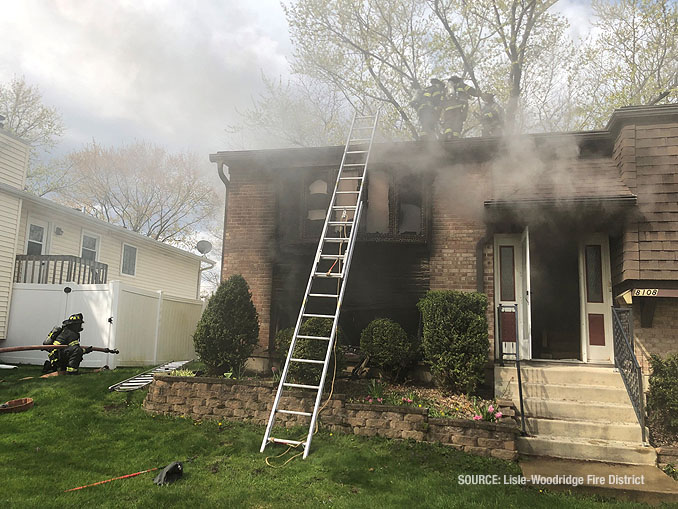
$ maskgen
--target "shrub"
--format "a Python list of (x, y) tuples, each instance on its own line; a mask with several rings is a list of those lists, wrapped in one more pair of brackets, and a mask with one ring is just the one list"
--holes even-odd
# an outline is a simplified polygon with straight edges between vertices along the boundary
[(360, 339), (360, 347), (362, 352), (370, 357), (370, 363), (382, 369), (392, 379), (398, 379), (405, 368), (412, 364), (416, 359), (418, 348), (417, 342), (410, 339), (402, 327), (397, 323), (389, 319), (378, 318), (369, 323), (367, 327), (362, 331)]
[(648, 409), (652, 415), (659, 422), (667, 429), (673, 432), (678, 432), (678, 354), (668, 356), (663, 359), (656, 355), (652, 355), (650, 360), (652, 371), (649, 380)]
[(484, 294), (453, 291), (429, 291), (426, 296), (419, 301), (418, 306), (423, 318), (422, 348), (424, 360), (430, 367), (434, 379), (439, 385), (447, 387), (456, 392), (472, 393), (482, 381), (489, 350), (486, 311), (488, 303), (487, 298)]
[(245, 363), (252, 353), (258, 340), (259, 329), (258, 314), (252, 302), (248, 284), (241, 275), (233, 275), (219, 286), (216, 292), (210, 299), (193, 335), (195, 350), (201, 361), (204, 362), (211, 374), (221, 375), (225, 372), (235, 372), (239, 377), (244, 370)]
[[(289, 380), (296, 382), (315, 385), (319, 383), (322, 370), (322, 365), (295, 362), (290, 364), (288, 375)], [(322, 340), (302, 339), (297, 338), (293, 357), (298, 358), (323, 360), (326, 354), (327, 342)], [(300, 328), (300, 335), (329, 337), (333, 323), (331, 319), (313, 317), (304, 322)], [(281, 357), (286, 358), (294, 331), (293, 327), (278, 331), (275, 339), (277, 352)], [(344, 358), (342, 344), (344, 340), (343, 331), (338, 327), (336, 342), (337, 364), (337, 374), (343, 369)], [(332, 375), (334, 368), (334, 358), (331, 356), (328, 371), (328, 376)]]

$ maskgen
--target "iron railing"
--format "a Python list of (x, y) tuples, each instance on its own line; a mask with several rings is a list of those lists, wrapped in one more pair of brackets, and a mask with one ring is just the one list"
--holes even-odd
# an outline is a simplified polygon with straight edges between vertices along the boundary
[(14, 283), (61, 284), (65, 283), (86, 284), (106, 284), (108, 267), (106, 264), (70, 255), (17, 255), (14, 273)]
[[(525, 418), (520, 361), (520, 349), (518, 317), (518, 304), (513, 305), (497, 305), (499, 357), (500, 364), (504, 366), (504, 360), (515, 360), (516, 365), (521, 419), (521, 435), (527, 436)], [(502, 325), (504, 322), (502, 313), (511, 313), (515, 324), (515, 329), (510, 331), (502, 330)], [(504, 333), (511, 334), (513, 340), (506, 343), (514, 343), (514, 352), (504, 351)]]
[(614, 356), (615, 364), (621, 375), (640, 425), (643, 443), (646, 442), (644, 397), (642, 372), (634, 352), (632, 340), (633, 336), (633, 331), (631, 309), (612, 307)]

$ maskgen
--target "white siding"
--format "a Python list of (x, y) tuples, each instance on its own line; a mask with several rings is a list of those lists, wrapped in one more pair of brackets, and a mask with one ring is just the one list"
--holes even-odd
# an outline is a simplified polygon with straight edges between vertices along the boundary
[[(0, 341), (7, 337), (7, 330), (17, 238), (18, 219), (21, 211), (21, 200), (0, 191)], [(28, 146), (21, 142), (7, 135), (0, 129), (0, 182), (19, 189), (23, 188), (28, 160)]]
[[(80, 221), (66, 214), (61, 214), (52, 209), (28, 202), (24, 203), (19, 231), (19, 253), (25, 253), (25, 237), (29, 217), (49, 222), (48, 249), (47, 254), (81, 256), (81, 240), (83, 231), (100, 235), (98, 261), (108, 265), (108, 281), (119, 280), (139, 288), (154, 291), (161, 290), (176, 296), (192, 299), (196, 298), (200, 264), (197, 259), (167, 252), (160, 246), (149, 245), (142, 239), (136, 239), (131, 235), (126, 235), (105, 229), (105, 225), (98, 231), (91, 222)], [(122, 249), (123, 242), (137, 248), (136, 276), (129, 276), (121, 273)], [(60, 235), (55, 235), (57, 226), (64, 232)]]
[(29, 152), (28, 145), (14, 138), (7, 135), (4, 131), (0, 130), (0, 182), (9, 185), (18, 189), (23, 189), (27, 168)]

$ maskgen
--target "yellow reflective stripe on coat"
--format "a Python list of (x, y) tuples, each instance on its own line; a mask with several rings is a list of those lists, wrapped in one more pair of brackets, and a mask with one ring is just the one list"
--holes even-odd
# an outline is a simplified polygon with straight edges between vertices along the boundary
[(75, 372), (79, 370), (76, 368), (70, 367), (70, 366), (66, 368), (66, 371), (69, 372)]
[(79, 340), (75, 340), (71, 342), (70, 341), (69, 346), (75, 346), (79, 345)]

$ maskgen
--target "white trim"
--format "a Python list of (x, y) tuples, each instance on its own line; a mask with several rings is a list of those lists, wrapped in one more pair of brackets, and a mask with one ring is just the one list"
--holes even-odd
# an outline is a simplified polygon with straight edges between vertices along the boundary
[[(120, 270), (120, 275), (130, 277), (137, 277), (136, 276), (139, 248), (131, 244), (123, 242), (121, 247)], [(127, 246), (135, 249), (134, 270), (133, 274), (124, 273), (123, 270), (124, 252), (125, 246)]]
[(94, 238), (96, 241), (95, 257), (95, 261), (100, 262), (101, 244), (101, 239), (102, 239), (101, 235), (85, 229), (86, 228), (81, 228), (81, 235), (80, 242), (79, 255), (82, 259), (82, 254), (84, 242), (84, 237), (85, 235), (89, 237)]

